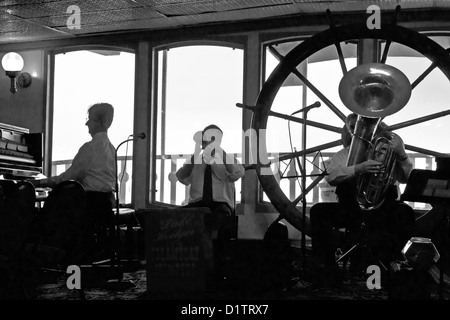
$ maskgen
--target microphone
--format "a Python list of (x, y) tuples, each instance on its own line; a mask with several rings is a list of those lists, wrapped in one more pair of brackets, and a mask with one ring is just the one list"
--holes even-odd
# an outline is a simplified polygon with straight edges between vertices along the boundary
[(306, 112), (314, 108), (320, 107), (321, 105), (322, 104), (318, 101), (306, 107), (294, 112), (294, 113), (290, 114), (292, 115), (302, 112)]
[(144, 139), (146, 138), (146, 134), (143, 132), (142, 132), (138, 134), (130, 135), (130, 136), (136, 139)]

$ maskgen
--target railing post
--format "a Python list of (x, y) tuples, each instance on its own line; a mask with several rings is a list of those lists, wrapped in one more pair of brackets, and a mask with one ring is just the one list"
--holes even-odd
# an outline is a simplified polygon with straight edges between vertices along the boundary
[(121, 171), (119, 174), (119, 203), (125, 203), (126, 201), (126, 186), (129, 179), (129, 174), (125, 171), (123, 170), (126, 170), (125, 162), (126, 164), (127, 159), (125, 158), (120, 161), (120, 165)]
[(299, 174), (296, 170), (295, 162), (293, 161), (291, 161), (289, 165), (289, 167), (288, 176), (291, 178), (288, 178), (289, 182), (289, 197), (292, 202), (296, 197), (296, 183), (298, 179), (298, 177), (295, 177)]
[(171, 185), (170, 186), (170, 198), (171, 204), (176, 204), (176, 188), (177, 180), (175, 174), (177, 170), (177, 163), (173, 161), (171, 161), (171, 173), (172, 173), (174, 178), (170, 180)]
[[(320, 158), (315, 156), (313, 164), (313, 168), (312, 173), (314, 174), (318, 174), (319, 172), (320, 171), (316, 168), (320, 168)], [(313, 198), (312, 203), (314, 204), (318, 202), (319, 200), (319, 184), (313, 188)], [(315, 180), (315, 177), (314, 178)]]

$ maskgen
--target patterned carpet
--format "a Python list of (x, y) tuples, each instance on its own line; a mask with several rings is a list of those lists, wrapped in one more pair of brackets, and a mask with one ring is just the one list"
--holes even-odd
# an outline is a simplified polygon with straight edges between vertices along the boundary
[[(342, 285), (339, 287), (322, 288), (314, 286), (311, 282), (297, 278), (293, 278), (290, 287), (282, 290), (277, 290), (261, 292), (237, 292), (233, 290), (211, 293), (201, 293), (194, 296), (188, 296), (189, 300), (205, 299), (210, 300), (251, 300), (255, 299), (274, 300), (386, 300), (388, 296), (386, 291), (382, 289), (378, 290), (369, 290), (363, 278), (354, 276), (343, 281)], [(36, 290), (37, 300), (148, 300), (173, 299), (178, 300), (183, 298), (174, 297), (154, 296), (147, 293), (146, 271), (142, 269), (132, 272), (124, 273), (123, 282), (128, 283), (132, 282), (132, 286), (128, 288), (119, 290), (115, 288), (115, 284), (110, 284), (106, 283), (101, 286), (90, 288), (85, 288), (83, 292), (76, 290), (68, 290), (66, 283), (66, 277), (62, 276), (54, 283), (41, 285)]]
[(348, 274), (339, 286), (329, 287), (321, 287), (313, 285), (311, 281), (302, 279), (294, 268), (294, 274), (286, 287), (273, 289), (268, 288), (262, 289), (248, 287), (249, 282), (241, 284), (247, 288), (241, 290), (234, 287), (225, 288), (219, 291), (208, 291), (191, 294), (185, 297), (181, 296), (172, 296), (158, 295), (154, 293), (150, 294), (147, 291), (146, 271), (144, 264), (137, 270), (123, 273), (123, 288), (119, 288), (115, 282), (110, 283), (107, 279), (97, 279), (97, 284), (92, 283), (82, 290), (68, 290), (66, 283), (67, 275), (59, 275), (53, 283), (39, 285), (36, 291), (36, 300), (43, 300), (162, 300), (181, 300), (185, 299), (194, 300), (252, 300), (256, 299), (269, 300), (388, 300), (388, 294), (385, 289), (368, 289), (366, 282), (367, 276)]
[[(214, 283), (220, 285), (210, 285), (206, 289), (198, 291), (185, 290), (185, 294), (181, 294), (183, 288), (174, 287), (165, 293), (147, 289), (154, 288), (147, 280), (145, 260), (137, 261), (124, 265), (122, 279), (119, 283), (116, 269), (85, 266), (81, 269), (81, 284), (82, 290), (69, 289), (67, 285), (68, 274), (49, 270), (34, 277), (39, 283), (31, 289), (18, 290), (15, 296), (6, 297), (6, 300), (35, 300), (44, 301), (79, 300), (124, 300), (128, 301), (171, 300), (200, 300), (209, 301), (228, 300), (232, 301), (257, 300), (281, 300), (285, 301), (302, 300), (390, 300), (386, 282), (382, 283), (381, 289), (369, 289), (367, 284), (369, 275), (361, 273), (357, 274), (349, 272), (348, 265), (345, 270), (341, 269), (341, 281), (336, 285), (317, 285), (311, 271), (302, 272), (301, 256), (297, 252), (289, 262), (288, 268), (279, 263), (275, 263), (271, 266), (262, 266), (267, 260), (261, 264), (261, 260), (251, 261), (249, 256), (239, 256), (240, 261), (234, 260), (233, 267), (223, 268), (223, 280)], [(438, 295), (437, 279), (421, 279), (415, 275), (403, 274), (403, 278), (399, 277), (390, 281), (400, 284), (399, 288), (406, 291), (409, 298), (412, 290), (426, 291), (430, 300), (449, 299), (449, 292), (445, 291), (442, 297)], [(394, 292), (401, 297), (402, 293), (398, 290)]]

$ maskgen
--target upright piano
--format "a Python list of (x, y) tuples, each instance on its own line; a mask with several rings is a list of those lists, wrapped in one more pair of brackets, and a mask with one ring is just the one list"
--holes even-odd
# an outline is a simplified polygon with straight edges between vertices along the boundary
[(28, 236), (28, 232), (35, 215), (36, 195), (36, 190), (31, 184), (25, 181), (33, 179), (42, 174), (43, 164), (43, 133), (30, 133), (28, 129), (2, 123), (0, 123), (0, 256), (13, 257), (17, 256), (21, 250)]
[(2, 123), (0, 123), (0, 174), (5, 179), (19, 180), (32, 179), (43, 172), (43, 133), (30, 133), (29, 129)]

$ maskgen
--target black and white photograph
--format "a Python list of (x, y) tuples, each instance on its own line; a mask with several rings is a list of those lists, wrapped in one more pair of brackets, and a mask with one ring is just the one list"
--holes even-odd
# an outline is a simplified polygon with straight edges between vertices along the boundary
[(258, 317), (273, 320), (288, 310), (297, 313), (311, 302), (318, 314), (329, 307), (313, 303), (319, 301), (335, 302), (422, 301), (449, 301), (450, 295), (450, 0), (372, 0), (4, 0), (0, 2), (0, 180), (0, 303), (29, 301), (34, 305), (72, 301), (118, 301), (124, 312), (128, 300), (174, 318)]

